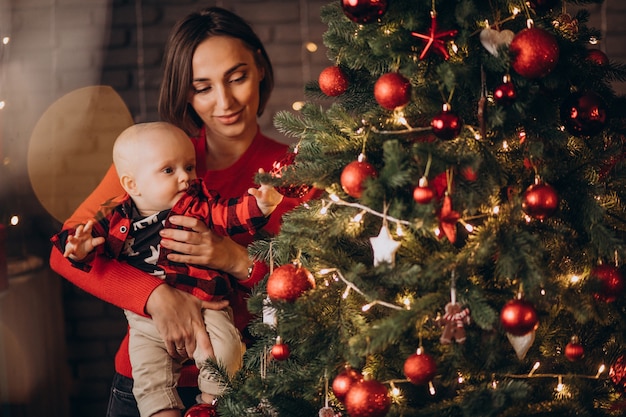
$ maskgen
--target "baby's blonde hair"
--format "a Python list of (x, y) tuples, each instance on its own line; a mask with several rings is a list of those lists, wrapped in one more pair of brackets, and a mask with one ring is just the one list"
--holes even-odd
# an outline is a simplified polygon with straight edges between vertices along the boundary
[(135, 124), (125, 129), (117, 138), (113, 147), (113, 162), (117, 171), (119, 176), (123, 174), (132, 174), (138, 164), (141, 164), (143, 155), (141, 150), (146, 146), (158, 139), (163, 138), (163, 136), (150, 134), (154, 132), (161, 133), (166, 130), (173, 136), (189, 141), (188, 137), (183, 130), (167, 122), (158, 121)]

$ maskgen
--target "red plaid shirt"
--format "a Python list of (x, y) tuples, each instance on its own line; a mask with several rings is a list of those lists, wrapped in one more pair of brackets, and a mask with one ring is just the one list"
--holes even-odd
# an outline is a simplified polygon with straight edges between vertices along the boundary
[[(198, 179), (193, 181), (188, 189), (171, 210), (165, 222), (164, 228), (175, 228), (169, 221), (169, 215), (182, 215), (196, 218), (208, 225), (211, 230), (220, 235), (229, 236), (245, 232), (254, 234), (267, 223), (268, 219), (260, 210), (253, 195), (246, 195), (240, 198), (221, 199), (216, 192), (207, 190), (202, 180)], [(166, 256), (172, 251), (161, 246), (156, 266), (162, 268), (167, 283), (177, 288), (190, 293), (203, 300), (221, 299), (228, 295), (232, 288), (228, 274), (201, 266), (171, 262)], [(92, 233), (94, 237), (102, 236), (106, 238), (105, 244), (98, 246), (96, 251), (101, 251), (114, 258), (119, 258), (122, 253), (126, 240), (131, 237), (134, 206), (131, 197), (127, 196), (119, 205), (99, 211)], [(69, 234), (73, 234), (75, 229), (64, 229), (52, 238), (52, 242), (63, 252)], [(88, 257), (78, 262), (71, 261), (76, 267), (86, 271), (90, 270), (90, 262), (95, 255), (95, 251)]]

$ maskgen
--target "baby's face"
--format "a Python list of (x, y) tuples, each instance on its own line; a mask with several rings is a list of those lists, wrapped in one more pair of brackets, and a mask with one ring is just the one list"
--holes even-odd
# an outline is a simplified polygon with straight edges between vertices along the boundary
[(151, 132), (151, 138), (143, 142), (147, 144), (138, 159), (138, 165), (135, 170), (134, 177), (140, 195), (132, 197), (141, 213), (148, 212), (152, 213), (172, 208), (189, 186), (189, 181), (196, 178), (195, 163), (195, 153), (192, 143), (184, 134), (176, 135), (169, 131)]

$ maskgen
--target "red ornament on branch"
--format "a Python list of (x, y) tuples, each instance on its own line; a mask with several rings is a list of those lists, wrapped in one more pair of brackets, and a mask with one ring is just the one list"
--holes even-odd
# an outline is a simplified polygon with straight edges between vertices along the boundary
[(341, 0), (342, 10), (347, 17), (355, 23), (364, 24), (374, 21), (383, 15), (386, 11), (388, 4), (388, 0)]
[(352, 386), (357, 382), (363, 379), (363, 375), (359, 372), (347, 365), (344, 370), (337, 375), (334, 379), (332, 383), (332, 389), (335, 396), (339, 401), (343, 402), (345, 399), (345, 397)]
[(184, 417), (219, 417), (215, 406), (211, 404), (201, 403), (203, 404), (196, 404), (191, 407), (184, 415)]
[(456, 138), (460, 132), (463, 124), (461, 118), (451, 110), (449, 104), (444, 104), (443, 110), (434, 117), (431, 122), (432, 131), (435, 136), (442, 140), (450, 140)]
[(373, 178), (377, 176), (377, 172), (373, 166), (359, 157), (359, 160), (351, 162), (343, 169), (340, 180), (343, 190), (352, 197), (356, 198), (360, 198), (364, 189), (364, 181), (369, 178)]
[(414, 200), (419, 204), (427, 204), (431, 202), (434, 197), (435, 193), (433, 189), (428, 185), (428, 181), (426, 177), (421, 177), (418, 184), (419, 185), (414, 188), (413, 195)]
[[(288, 152), (282, 160), (273, 162), (271, 171), (268, 173), (275, 178), (281, 178), (287, 170), (292, 169), (296, 154), (296, 152)], [(292, 184), (288, 185), (276, 186), (277, 191), (284, 196), (290, 198), (302, 198), (311, 188), (311, 186), (304, 184)]]
[(510, 105), (514, 103), (517, 96), (515, 88), (513, 84), (510, 80), (510, 76), (506, 75), (503, 79), (503, 83), (494, 90), (493, 96), (496, 103), (503, 105)]
[(345, 398), (344, 404), (350, 416), (351, 417), (384, 417), (390, 409), (391, 401), (387, 387), (381, 383), (373, 379), (364, 379), (355, 383), (348, 392)]
[(290, 302), (294, 302), (298, 298), (306, 291), (315, 288), (315, 281), (313, 275), (305, 268), (298, 264), (291, 263), (283, 265), (275, 269), (269, 277), (267, 283), (267, 292), (270, 299), (274, 301), (278, 300)]
[(532, 304), (522, 299), (514, 299), (505, 304), (500, 314), (500, 321), (502, 326), (505, 331), (515, 336), (521, 336), (535, 330), (538, 326), (538, 316)]
[(320, 74), (318, 78), (319, 87), (324, 94), (331, 97), (342, 95), (347, 91), (349, 84), (348, 78), (344, 71), (339, 66), (331, 66), (324, 69)]
[(413, 36), (421, 39), (426, 43), (419, 57), (420, 60), (424, 59), (431, 50), (442, 56), (445, 60), (449, 59), (449, 54), (445, 44), (444, 39), (448, 39), (453, 37), (459, 32), (456, 30), (450, 30), (438, 32), (437, 16), (435, 11), (430, 11), (431, 19), (431, 25), (428, 34), (422, 34), (415, 32), (411, 32), (412, 37)]
[(557, 65), (559, 56), (559, 47), (555, 37), (550, 33), (545, 30), (534, 27), (524, 29), (515, 36), (510, 45), (510, 50), (512, 57), (511, 65), (518, 74), (526, 78), (535, 79), (544, 77), (550, 73)]
[(411, 96), (411, 85), (408, 79), (398, 73), (393, 72), (391, 73), (386, 73), (379, 77), (374, 86), (374, 96), (379, 105), (385, 109), (392, 110), (406, 106), (410, 102)]
[(422, 348), (418, 348), (417, 353), (413, 354), (406, 359), (403, 369), (405, 375), (410, 382), (416, 385), (422, 385), (426, 384), (433, 379), (437, 371), (436, 362), (432, 356), (424, 352)]
[(590, 61), (599, 66), (604, 66), (608, 65), (609, 61), (608, 57), (604, 52), (599, 49), (594, 48), (590, 48), (587, 52), (586, 60)]
[(620, 355), (613, 364), (609, 367), (609, 376), (616, 388), (620, 389), (622, 393), (626, 393), (626, 355)]
[(522, 210), (531, 217), (539, 220), (543, 220), (553, 215), (559, 207), (559, 197), (555, 189), (551, 186), (537, 179), (537, 182), (529, 187), (524, 193), (522, 203)]
[(598, 289), (594, 296), (598, 300), (609, 303), (613, 302), (623, 294), (625, 287), (624, 279), (619, 269), (609, 264), (602, 264), (593, 269), (590, 274), (590, 278), (595, 279), (598, 284)]
[(601, 132), (604, 128), (608, 120), (608, 108), (603, 98), (598, 94), (591, 91), (585, 92), (575, 92), (565, 99), (560, 108), (560, 118), (566, 129), (569, 133), (575, 136), (592, 136)]
[(278, 335), (276, 342), (273, 346), (271, 350), (271, 355), (275, 360), (279, 361), (283, 361), (288, 359), (290, 355), (290, 350), (287, 344), (283, 343), (282, 338)]
[(584, 355), (584, 349), (579, 340), (578, 336), (572, 336), (570, 342), (566, 345), (565, 350), (565, 356), (569, 361), (574, 362), (580, 360)]

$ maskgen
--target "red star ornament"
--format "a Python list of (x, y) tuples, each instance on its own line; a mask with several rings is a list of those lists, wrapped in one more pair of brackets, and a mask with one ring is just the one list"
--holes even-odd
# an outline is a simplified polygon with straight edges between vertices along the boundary
[(440, 228), (451, 243), (455, 243), (456, 239), (456, 224), (460, 217), (459, 213), (452, 209), (452, 204), (450, 196), (446, 193), (444, 197), (443, 204), (438, 216), (440, 223)]
[(439, 32), (437, 32), (437, 27), (436, 12), (431, 11), (431, 26), (428, 34), (422, 34), (415, 32), (411, 32), (412, 36), (419, 38), (425, 41), (425, 46), (419, 57), (420, 60), (425, 58), (431, 48), (446, 60), (449, 58), (449, 54), (445, 45), (444, 38), (449, 38), (455, 36), (458, 31), (456, 30), (450, 30)]

